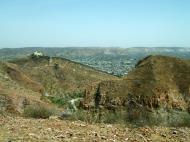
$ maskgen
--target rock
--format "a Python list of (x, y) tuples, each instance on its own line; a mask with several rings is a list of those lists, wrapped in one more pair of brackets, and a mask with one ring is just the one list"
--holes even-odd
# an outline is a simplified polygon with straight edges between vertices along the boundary
[(53, 130), (50, 128), (46, 128), (48, 129), (46, 130), (51, 132)]
[(52, 120), (59, 120), (59, 116), (50, 116), (49, 119)]
[(101, 136), (102, 141), (103, 140), (106, 140), (107, 139), (106, 136)]
[(33, 133), (31, 133), (27, 134), (31, 137), (38, 139), (39, 139), (39, 136)]
[(63, 112), (59, 115), (60, 120), (61, 119), (62, 119), (70, 117), (72, 114), (73, 113), (69, 111), (65, 111)]
[(81, 127), (86, 127), (86, 125), (84, 124), (80, 124)]
[(166, 134), (161, 134), (162, 137), (166, 137)]
[(111, 128), (112, 126), (113, 125), (109, 124), (105, 126), (107, 126), (107, 128)]
[(60, 138), (61, 139), (66, 138), (66, 136), (61, 134), (61, 135), (56, 136), (56, 138)]
[(125, 141), (128, 141), (129, 139), (130, 138), (125, 138)]

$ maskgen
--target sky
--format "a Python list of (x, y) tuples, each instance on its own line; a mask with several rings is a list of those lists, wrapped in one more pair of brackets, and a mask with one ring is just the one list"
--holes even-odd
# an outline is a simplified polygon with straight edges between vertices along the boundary
[(0, 48), (27, 47), (75, 47), (134, 47), (190, 47), (190, 0), (0, 0)]

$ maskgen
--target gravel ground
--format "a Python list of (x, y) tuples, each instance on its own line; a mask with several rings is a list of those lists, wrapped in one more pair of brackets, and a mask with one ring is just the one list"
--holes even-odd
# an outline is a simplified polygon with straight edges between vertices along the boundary
[(184, 128), (164, 127), (147, 127), (149, 126), (143, 127), (133, 128), (121, 125), (111, 124), (88, 124), (84, 122), (78, 121), (60, 120), (55, 118), (47, 119), (28, 119), (19, 117), (0, 116), (0, 142), (81, 142), (79, 141), (88, 142), (99, 142), (103, 141), (112, 142), (190, 142), (190, 128), (182, 127)]

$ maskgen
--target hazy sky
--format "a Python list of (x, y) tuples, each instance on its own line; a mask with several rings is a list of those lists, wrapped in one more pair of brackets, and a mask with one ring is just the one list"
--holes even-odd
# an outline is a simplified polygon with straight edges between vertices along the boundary
[(177, 46), (190, 47), (190, 0), (0, 0), (0, 48), (7, 47), (43, 46), (53, 47), (54, 46), (105, 46), (118, 46), (122, 47), (143, 46)]

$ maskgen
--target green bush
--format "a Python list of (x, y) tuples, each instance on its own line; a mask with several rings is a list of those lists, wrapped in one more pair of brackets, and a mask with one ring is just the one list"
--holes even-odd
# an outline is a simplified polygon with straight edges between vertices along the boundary
[(42, 119), (50, 118), (48, 117), (54, 114), (54, 110), (53, 110), (42, 105), (31, 105), (27, 106), (24, 110), (24, 116), (28, 117), (37, 118), (44, 118)]
[(76, 98), (83, 98), (84, 93), (82, 92), (75, 92), (73, 93), (67, 94), (60, 96), (49, 97), (50, 101), (53, 103), (58, 105), (58, 106), (67, 108), (70, 107), (69, 101)]
[(170, 126), (179, 127), (190, 127), (190, 114), (187, 112), (182, 111), (180, 112), (176, 111), (172, 111), (168, 117), (168, 121)]
[(52, 103), (57, 104), (59, 106), (65, 106), (67, 104), (68, 98), (67, 100), (65, 96), (64, 98), (62, 97), (51, 97), (53, 98), (48, 98), (50, 99)]

